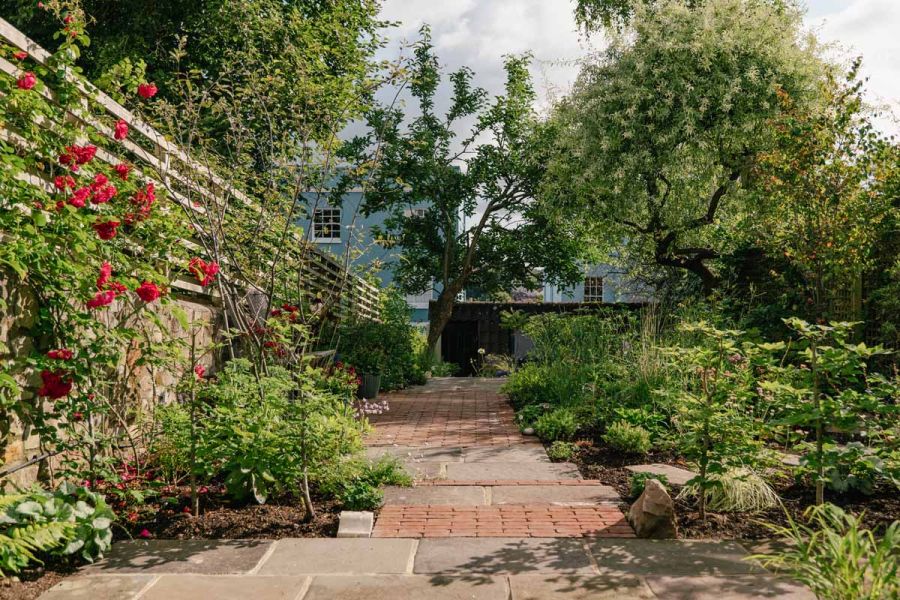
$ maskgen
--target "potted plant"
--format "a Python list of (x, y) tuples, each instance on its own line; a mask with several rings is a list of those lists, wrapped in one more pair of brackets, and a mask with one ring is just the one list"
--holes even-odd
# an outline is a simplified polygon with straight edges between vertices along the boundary
[(357, 391), (357, 395), (362, 398), (373, 399), (377, 397), (381, 384), (381, 380), (387, 361), (387, 355), (382, 335), (380, 335), (379, 324), (375, 322), (358, 322), (345, 327), (342, 336), (346, 344), (341, 348), (341, 359), (355, 368), (360, 378), (360, 384)]

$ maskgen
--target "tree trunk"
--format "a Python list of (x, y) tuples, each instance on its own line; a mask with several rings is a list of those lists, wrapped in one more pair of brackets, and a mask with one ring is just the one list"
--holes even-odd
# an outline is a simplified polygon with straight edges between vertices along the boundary
[(427, 342), (428, 351), (431, 355), (435, 355), (436, 345), (444, 329), (452, 316), (452, 312), (456, 302), (456, 298), (464, 285), (458, 281), (452, 283), (442, 291), (435, 303), (433, 313), (429, 315), (430, 321)]

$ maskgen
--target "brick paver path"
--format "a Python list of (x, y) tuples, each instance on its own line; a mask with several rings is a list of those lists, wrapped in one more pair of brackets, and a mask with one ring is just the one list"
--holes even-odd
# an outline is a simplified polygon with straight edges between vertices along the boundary
[(389, 402), (390, 410), (380, 415), (373, 415), (370, 419), (376, 430), (367, 441), (367, 445), (396, 445), (414, 447), (464, 447), (520, 444), (525, 441), (513, 421), (514, 412), (504, 397), (499, 393), (497, 384), (476, 379), (443, 378), (431, 381), (428, 385), (383, 396)]
[[(387, 538), (494, 537), (634, 537), (633, 531), (616, 504), (618, 497), (598, 482), (582, 480), (575, 469), (549, 463), (541, 445), (519, 433), (514, 421), (514, 411), (499, 390), (500, 380), (447, 378), (434, 380), (425, 386), (386, 396), (391, 410), (372, 419), (375, 430), (366, 443), (404, 460), (409, 470), (417, 478), (416, 487), (432, 489), (388, 494), (387, 505), (379, 512), (372, 537)], [(572, 501), (562, 488), (595, 488), (600, 499)], [(528, 487), (535, 493), (525, 490), (523, 503), (493, 502), (494, 495), (502, 499), (506, 489)], [(472, 504), (473, 494), (452, 493), (455, 488), (480, 486), (484, 491), (482, 503)], [(470, 477), (446, 479), (446, 474), (460, 471)], [(443, 491), (433, 489), (445, 485), (447, 498), (442, 498)], [(508, 473), (513, 474), (511, 479), (496, 479)], [(409, 498), (418, 498), (420, 502), (408, 505)]]

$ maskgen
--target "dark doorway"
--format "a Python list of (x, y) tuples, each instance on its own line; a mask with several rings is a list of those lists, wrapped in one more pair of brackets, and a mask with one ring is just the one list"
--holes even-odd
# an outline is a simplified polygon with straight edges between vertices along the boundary
[(460, 367), (459, 376), (469, 376), (475, 373), (473, 365), (478, 357), (479, 342), (478, 337), (478, 321), (457, 321), (448, 324), (442, 333), (441, 340), (442, 357), (444, 361), (456, 364)]

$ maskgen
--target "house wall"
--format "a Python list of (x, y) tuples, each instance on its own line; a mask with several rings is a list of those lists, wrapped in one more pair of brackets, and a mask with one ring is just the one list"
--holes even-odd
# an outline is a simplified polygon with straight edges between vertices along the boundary
[[(306, 233), (306, 237), (324, 251), (333, 255), (343, 263), (349, 258), (351, 266), (365, 270), (371, 268), (377, 276), (382, 287), (388, 287), (394, 280), (393, 269), (399, 259), (400, 254), (398, 250), (385, 248), (377, 243), (374, 233), (375, 228), (383, 227), (388, 214), (383, 212), (379, 212), (366, 216), (360, 211), (365, 195), (360, 191), (352, 191), (345, 194), (340, 201), (341, 215), (341, 242), (327, 242), (317, 241), (313, 235), (311, 217), (316, 208), (326, 208), (339, 206), (330, 204), (330, 193), (304, 194), (308, 217), (301, 218), (298, 223)], [(423, 323), (428, 321), (428, 304), (435, 296), (433, 291), (419, 296), (407, 296), (407, 301), (411, 307), (411, 320), (415, 323)], [(412, 208), (425, 208), (428, 204), (423, 204)]]
[[(650, 296), (649, 291), (638, 283), (630, 279), (618, 268), (604, 264), (591, 266), (585, 270), (585, 277), (603, 277), (603, 291), (602, 300), (603, 304), (626, 303), (637, 303), (646, 302)], [(571, 288), (563, 288), (550, 284), (544, 285), (544, 302), (551, 303), (577, 303), (584, 302), (584, 283), (582, 282)]]

